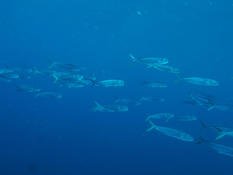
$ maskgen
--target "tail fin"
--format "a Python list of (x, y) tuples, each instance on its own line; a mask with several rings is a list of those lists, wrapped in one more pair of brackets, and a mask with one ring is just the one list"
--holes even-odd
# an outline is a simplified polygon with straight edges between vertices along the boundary
[(19, 92), (23, 92), (23, 91), (22, 87), (16, 84), (14, 84), (15, 88), (16, 91)]
[(94, 101), (95, 105), (96, 105), (93, 109), (94, 112), (99, 111), (101, 111), (103, 108), (102, 104), (101, 106), (97, 101)]
[(216, 126), (212, 126), (213, 128), (217, 130), (217, 132), (222, 132), (224, 131), (220, 128)]
[(54, 79), (53, 83), (57, 83), (57, 82), (59, 79), (59, 77), (55, 74), (54, 73), (51, 75)]
[(156, 65), (157, 64), (147, 64), (147, 67), (145, 67), (149, 69), (152, 68), (157, 68)]
[(54, 63), (51, 59), (47, 59), (48, 65), (48, 69), (52, 69), (54, 65)]
[(145, 120), (148, 121), (150, 123), (151, 127), (146, 130), (142, 135), (144, 136), (148, 135), (148, 133), (152, 130), (156, 128), (156, 125), (149, 119)]
[(98, 81), (94, 78), (87, 78), (86, 80), (90, 81), (92, 83), (91, 87), (97, 86), (98, 85)]
[(150, 132), (152, 130), (156, 128), (156, 126), (152, 121), (148, 119), (149, 124), (150, 122), (151, 127), (146, 130), (146, 132)]
[(176, 80), (173, 82), (177, 83), (180, 82), (184, 80), (184, 78), (180, 76), (180, 75), (176, 73), (175, 76), (176, 74)]
[(133, 60), (131, 61), (136, 62), (137, 61), (136, 57), (132, 54), (130, 52), (129, 57)]
[(212, 127), (217, 130), (218, 134), (218, 137), (217, 135), (216, 140), (218, 140), (225, 136), (226, 135), (226, 131), (225, 133), (222, 129), (215, 126)]
[(150, 122), (150, 118), (151, 120), (150, 116), (148, 116), (145, 121), (148, 122)]
[(216, 140), (218, 140), (225, 136), (227, 134), (225, 132), (221, 132), (216, 138)]
[(213, 110), (216, 106), (216, 104), (212, 104), (208, 107), (207, 111), (209, 111)]

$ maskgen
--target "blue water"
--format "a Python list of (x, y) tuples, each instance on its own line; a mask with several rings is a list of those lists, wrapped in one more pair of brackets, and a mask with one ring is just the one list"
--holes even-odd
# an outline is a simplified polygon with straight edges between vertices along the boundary
[[(86, 68), (88, 74), (93, 74), (100, 79), (121, 79), (126, 82), (126, 86), (121, 88), (103, 88), (99, 87), (67, 88), (54, 85), (50, 78), (43, 76), (36, 76), (32, 79), (14, 80), (10, 82), (0, 81), (0, 136), (1, 140), (0, 149), (0, 175), (67, 175), (91, 175), (95, 174), (108, 175), (144, 175), (202, 175), (206, 174), (217, 175), (233, 175), (233, 158), (219, 154), (206, 144), (197, 144), (185, 142), (166, 136), (156, 131), (145, 135), (145, 130), (150, 126), (145, 121), (146, 116), (151, 113), (168, 112), (180, 115), (185, 114), (193, 114), (210, 125), (215, 125), (229, 127), (233, 126), (232, 109), (225, 111), (214, 110), (209, 111), (199, 106), (188, 105), (183, 103), (191, 91), (199, 91), (216, 96), (221, 101), (232, 101), (233, 73), (233, 20), (233, 0), (181, 0), (177, 1), (171, 0), (97, 0), (61, 0), (53, 1), (37, 0), (33, 1), (25, 0), (19, 1), (11, 0), (0, 2), (0, 68), (16, 68), (27, 69), (35, 66), (45, 70), (50, 60), (58, 62), (75, 64)], [(144, 65), (132, 62), (129, 57), (129, 52), (138, 57), (146, 57), (151, 56), (168, 58), (171, 65), (180, 69), (182, 76), (195, 76), (212, 78), (221, 82), (219, 87), (205, 87), (179, 82), (174, 74), (148, 69)], [(93, 102), (97, 101), (102, 104), (111, 104), (116, 97), (123, 98), (137, 99), (143, 96), (149, 96), (165, 98), (165, 102), (146, 103), (139, 106), (130, 106), (128, 112), (122, 113), (110, 113), (92, 112)], [(36, 98), (32, 94), (16, 92), (15, 85), (25, 84), (63, 94), (64, 99)], [(191, 134), (198, 140), (200, 125), (199, 121), (178, 123), (170, 121), (161, 125), (181, 130)], [(145, 80), (167, 82), (169, 87), (165, 89), (144, 88), (140, 83)], [(233, 147), (232, 137), (225, 137), (217, 143)], [(204, 134), (210, 139), (216, 133), (212, 131)]]

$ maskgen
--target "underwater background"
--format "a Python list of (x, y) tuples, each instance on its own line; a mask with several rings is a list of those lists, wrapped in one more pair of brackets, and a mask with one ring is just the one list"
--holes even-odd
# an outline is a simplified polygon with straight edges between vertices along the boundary
[[(165, 135), (155, 131), (144, 134), (150, 125), (145, 121), (147, 116), (154, 113), (173, 113), (177, 115), (193, 114), (199, 119), (191, 122), (159, 121), (154, 121), (159, 125), (177, 129), (187, 132), (197, 140), (204, 137), (215, 142), (216, 130), (208, 128), (202, 133), (201, 122), (214, 126), (233, 127), (233, 78), (233, 0), (143, 0), (68, 0), (47, 1), (43, 0), (0, 1), (0, 69), (14, 69), (27, 70), (33, 67), (46, 70), (51, 62), (68, 63), (82, 67), (85, 71), (85, 75), (96, 76), (98, 80), (120, 79), (125, 81), (125, 87), (97, 87), (91, 86), (79, 88), (68, 88), (55, 84), (49, 75), (34, 75), (29, 77), (25, 76), (8, 81), (0, 80), (0, 136), (1, 140), (0, 149), (0, 175), (45, 175), (49, 174), (60, 175), (90, 175), (95, 174), (110, 175), (139, 175), (143, 174), (154, 175), (201, 175), (205, 174), (218, 175), (233, 175), (233, 157), (219, 154), (208, 146), (208, 143), (198, 144), (182, 141)], [(130, 111), (124, 112), (94, 112), (95, 101), (101, 104), (113, 104), (114, 100), (127, 98), (136, 100), (146, 96), (166, 99), (163, 101), (147, 102), (140, 105), (128, 105)], [(148, 69), (145, 65), (133, 62), (128, 54), (138, 57), (159, 57), (169, 59), (169, 64), (180, 69), (180, 76), (171, 73), (154, 69)], [(205, 107), (184, 103), (193, 91), (212, 95), (221, 103), (228, 104), (229, 110), (207, 110)], [(26, 85), (62, 94), (64, 98), (39, 98), (31, 93), (19, 92), (16, 87)], [(201, 86), (185, 83), (179, 78), (192, 76), (209, 78), (219, 81), (219, 86), (215, 87)], [(166, 82), (168, 88), (149, 88), (142, 85), (147, 81)], [(233, 138), (227, 136), (216, 142), (233, 148)]]

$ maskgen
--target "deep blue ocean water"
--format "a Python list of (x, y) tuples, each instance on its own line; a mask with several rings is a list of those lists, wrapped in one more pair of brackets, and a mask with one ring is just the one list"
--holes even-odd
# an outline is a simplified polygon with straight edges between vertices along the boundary
[[(178, 115), (193, 114), (209, 125), (233, 127), (233, 107), (226, 111), (214, 110), (208, 111), (203, 107), (184, 104), (191, 91), (198, 91), (215, 96), (221, 102), (233, 103), (233, 48), (233, 0), (177, 0), (123, 0), (71, 0), (67, 1), (61, 0), (54, 1), (36, 0), (32, 1), (26, 0), (18, 1), (10, 0), (0, 2), (0, 69), (7, 68), (13, 68), (28, 69), (35, 66), (41, 69), (46, 69), (50, 61), (74, 64), (84, 68), (88, 75), (94, 75), (100, 79), (121, 79), (125, 81), (125, 87), (115, 88), (94, 87), (74, 88), (66, 88), (55, 85), (48, 76), (37, 75), (30, 79), (17, 79), (10, 82), (0, 81), (0, 136), (1, 140), (0, 149), (0, 175), (91, 175), (95, 174), (108, 175), (201, 175), (207, 174), (216, 175), (233, 175), (233, 157), (219, 154), (205, 143), (199, 144), (184, 142), (167, 136), (155, 131), (148, 134), (143, 134), (149, 126), (145, 121), (147, 114), (166, 112), (173, 113)], [(221, 86), (213, 87), (198, 86), (179, 81), (174, 74), (153, 69), (147, 69), (145, 65), (138, 63), (133, 63), (129, 57), (130, 52), (137, 57), (147, 57), (151, 56), (168, 58), (172, 66), (179, 68), (182, 76), (189, 77), (194, 76), (211, 78), (219, 81)], [(128, 112), (116, 113), (93, 112), (94, 101), (104, 104), (112, 104), (116, 98), (138, 99), (143, 96), (164, 97), (165, 102), (146, 103), (139, 106), (130, 105)], [(63, 99), (45, 98), (37, 98), (29, 93), (23, 93), (16, 91), (16, 86), (24, 84), (51, 91), (58, 92), (63, 95)], [(191, 134), (195, 139), (199, 139), (200, 127), (200, 122), (158, 122), (160, 125), (178, 129)], [(169, 88), (147, 88), (140, 85), (144, 80), (166, 82)], [(233, 148), (233, 137), (225, 137), (216, 142)], [(211, 139), (215, 138), (216, 131), (207, 131), (204, 137)]]

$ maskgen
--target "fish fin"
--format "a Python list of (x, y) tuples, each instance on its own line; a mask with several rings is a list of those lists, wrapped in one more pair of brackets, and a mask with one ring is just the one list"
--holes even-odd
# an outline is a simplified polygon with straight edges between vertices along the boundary
[(219, 133), (217, 137), (216, 136), (216, 140), (218, 140), (225, 136), (227, 134), (224, 132), (223, 131), (221, 128), (214, 126), (211, 127), (213, 128)]
[(59, 80), (58, 76), (57, 76), (54, 74), (52, 74), (52, 76), (54, 79), (53, 83), (57, 83), (58, 79)]
[(146, 130), (142, 135), (143, 136), (149, 135), (148, 134), (149, 132), (155, 128), (156, 128), (155, 124), (149, 119), (145, 121), (148, 121), (151, 125), (151, 127)]
[(151, 131), (152, 130), (156, 128), (156, 126), (149, 118), (148, 121), (151, 126), (151, 127), (146, 130), (146, 133)]
[(205, 123), (201, 120), (200, 119), (201, 129), (205, 129), (209, 127), (205, 124), (207, 123)]
[(214, 104), (210, 106), (210, 108), (209, 106), (207, 110), (210, 111), (214, 109), (216, 105)]
[(91, 82), (92, 83), (91, 87), (93, 87), (98, 85), (98, 81), (95, 80), (97, 79), (87, 78), (89, 79), (85, 79)]
[(53, 68), (54, 64), (54, 63), (50, 58), (48, 59), (47, 60), (48, 64), (48, 68), (51, 69)]
[(94, 102), (96, 106), (93, 110), (95, 112), (99, 110), (102, 110), (103, 108), (102, 104), (101, 106), (97, 101), (94, 101)]
[(129, 57), (133, 60), (131, 61), (136, 62), (137, 61), (136, 57), (132, 54), (130, 52)]
[(115, 96), (114, 99), (114, 104), (117, 104), (119, 99), (121, 98), (117, 96)]
[(152, 64), (147, 64), (147, 67), (145, 67), (149, 69), (150, 68), (154, 68), (154, 65)]
[(176, 83), (180, 82), (184, 80), (184, 78), (180, 76), (181, 75), (177, 73), (175, 74), (176, 76), (176, 80), (173, 81)]
[(216, 138), (216, 140), (218, 140), (225, 136), (227, 134), (225, 132), (221, 132)]
[(174, 116), (170, 117), (169, 116), (166, 120), (166, 122), (170, 121), (173, 117), (174, 119)]
[(219, 133), (223, 132), (222, 129), (216, 126), (213, 126), (211, 127), (217, 130), (217, 132), (221, 132)]
[(22, 90), (20, 86), (21, 85), (19, 85), (15, 83), (13, 83), (16, 91), (19, 92), (23, 91)]
[(145, 121), (148, 122), (149, 122), (150, 118), (149, 116), (148, 116)]

